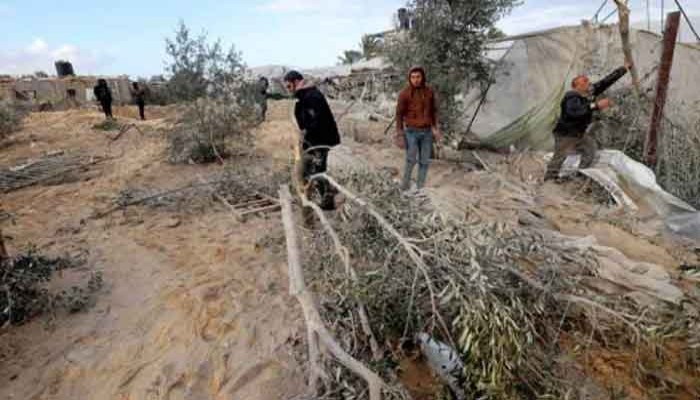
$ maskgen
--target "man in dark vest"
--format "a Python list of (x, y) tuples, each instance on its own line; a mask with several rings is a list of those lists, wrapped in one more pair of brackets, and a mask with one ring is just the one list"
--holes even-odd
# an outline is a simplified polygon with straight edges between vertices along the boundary
[(138, 82), (133, 82), (132, 87), (131, 94), (133, 99), (135, 103), (138, 107), (140, 119), (145, 121), (145, 100), (146, 94), (145, 89), (140, 86)]
[[(284, 78), (285, 84), (289, 92), (293, 93), (297, 100), (295, 107), (295, 118), (303, 136), (302, 147), (304, 154), (304, 179), (316, 174), (326, 172), (328, 155), (330, 149), (340, 143), (340, 138), (335, 119), (324, 95), (315, 86), (306, 84), (303, 77), (298, 71), (289, 71)], [(316, 181), (321, 200), (320, 207), (325, 210), (331, 210), (335, 208), (334, 199), (334, 191), (325, 179), (319, 179)]]
[(265, 76), (261, 76), (258, 81), (257, 90), (256, 92), (258, 100), (261, 106), (261, 113), (262, 121), (265, 121), (268, 107), (267, 102), (268, 93), (269, 85), (269, 81)]
[(95, 97), (100, 103), (103, 111), (107, 119), (113, 119), (112, 110), (112, 94), (110, 89), (105, 79), (99, 79), (96, 86), (94, 87), (93, 92)]
[(572, 80), (572, 90), (566, 93), (561, 103), (561, 115), (554, 130), (555, 146), (554, 155), (547, 168), (544, 180), (556, 179), (568, 154), (574, 151), (580, 151), (582, 155), (579, 168), (583, 169), (591, 166), (594, 162), (597, 146), (594, 135), (587, 131), (593, 120), (594, 111), (602, 111), (610, 107), (610, 100), (606, 98), (596, 100), (596, 98), (626, 74), (631, 68), (631, 64), (626, 63), (624, 67), (620, 67), (598, 82), (591, 84), (589, 78), (584, 75), (579, 75)]

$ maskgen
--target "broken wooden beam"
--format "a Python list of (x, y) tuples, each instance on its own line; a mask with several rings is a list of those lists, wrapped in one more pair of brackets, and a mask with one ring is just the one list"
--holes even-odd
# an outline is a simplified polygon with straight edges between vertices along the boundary
[(629, 22), (630, 10), (626, 3), (621, 0), (614, 0), (619, 12), (619, 28), (624, 56), (627, 63), (632, 66), (630, 68), (635, 95), (639, 96), (640, 91), (640, 82), (638, 72), (633, 57), (632, 49), (629, 38), (630, 34)]
[(656, 165), (657, 159), (658, 136), (660, 124), (663, 118), (663, 114), (666, 101), (676, 42), (679, 26), (681, 13), (677, 11), (668, 14), (666, 21), (666, 26), (663, 39), (663, 47), (657, 82), (656, 94), (650, 127), (645, 144), (645, 164), (652, 166)]

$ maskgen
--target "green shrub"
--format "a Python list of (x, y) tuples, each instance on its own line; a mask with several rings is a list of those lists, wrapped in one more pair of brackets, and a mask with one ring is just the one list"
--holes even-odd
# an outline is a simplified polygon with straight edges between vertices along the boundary
[(28, 113), (28, 109), (17, 103), (4, 100), (0, 100), (0, 138), (3, 138), (12, 133), (21, 129), (23, 120)]

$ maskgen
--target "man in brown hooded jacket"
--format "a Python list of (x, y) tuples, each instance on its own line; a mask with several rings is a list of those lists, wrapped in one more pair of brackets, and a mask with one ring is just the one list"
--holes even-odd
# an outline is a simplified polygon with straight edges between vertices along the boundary
[(400, 146), (406, 149), (406, 162), (402, 186), (403, 191), (410, 189), (412, 172), (417, 162), (419, 165), (417, 183), (417, 188), (422, 189), (425, 183), (429, 166), (433, 140), (440, 142), (442, 136), (438, 128), (437, 103), (434, 91), (426, 83), (426, 75), (423, 67), (412, 67), (409, 72), (409, 84), (399, 95), (396, 111), (396, 139)]

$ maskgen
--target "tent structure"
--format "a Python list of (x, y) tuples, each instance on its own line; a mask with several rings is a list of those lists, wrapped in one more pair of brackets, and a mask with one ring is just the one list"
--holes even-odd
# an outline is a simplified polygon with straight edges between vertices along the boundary
[[(589, 23), (580, 26), (564, 27), (507, 38), (499, 42), (500, 49), (489, 54), (496, 60), (495, 82), (490, 89), (470, 130), (483, 142), (494, 147), (509, 147), (549, 150), (553, 145), (552, 131), (559, 112), (559, 103), (574, 77), (580, 74), (588, 74), (594, 80), (601, 78), (624, 63), (620, 34), (617, 25), (594, 26)], [(696, 80), (700, 73), (700, 46), (678, 43), (676, 47), (667, 103), (674, 105), (666, 108), (666, 117), (680, 127), (700, 118), (700, 83)], [(649, 96), (653, 96), (657, 70), (661, 56), (662, 38), (655, 33), (631, 29), (630, 39), (644, 92)], [(481, 92), (474, 90), (464, 94), (464, 127), (468, 125), (482, 98)], [(613, 86), (610, 90), (632, 84), (629, 74)]]

